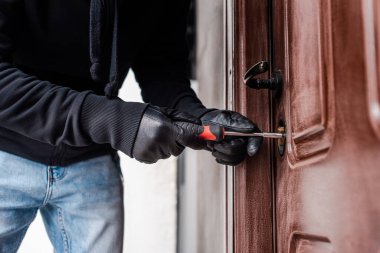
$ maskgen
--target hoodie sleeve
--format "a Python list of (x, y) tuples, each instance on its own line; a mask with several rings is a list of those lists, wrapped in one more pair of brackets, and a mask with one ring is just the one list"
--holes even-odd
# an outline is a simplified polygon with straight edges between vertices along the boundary
[(187, 71), (188, 63), (188, 52), (186, 38), (187, 17), (189, 4), (189, 0), (168, 0), (160, 5), (160, 10), (156, 11), (159, 15), (156, 19), (156, 24), (150, 27), (149, 34), (149, 38), (136, 57), (132, 67), (138, 82), (142, 90), (142, 96), (145, 101), (163, 107), (175, 108), (192, 114), (198, 116), (205, 112), (205, 108), (192, 89), (190, 83)]
[(18, 22), (22, 8), (23, 0), (0, 0), (0, 127), (8, 129), (35, 140), (54, 145), (64, 143), (73, 146), (83, 146), (93, 143), (110, 143), (113, 148), (121, 150), (130, 156), (133, 143), (139, 124), (142, 115), (146, 105), (135, 103), (126, 103), (119, 99), (110, 100), (102, 96), (98, 96), (89, 92), (78, 92), (66, 87), (59, 86), (47, 81), (40, 80), (21, 71), (12, 64), (13, 41), (14, 33), (18, 31)]

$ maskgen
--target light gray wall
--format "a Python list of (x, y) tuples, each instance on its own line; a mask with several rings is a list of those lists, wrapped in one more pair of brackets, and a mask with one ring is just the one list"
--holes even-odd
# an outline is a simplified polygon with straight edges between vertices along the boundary
[[(226, 252), (226, 172), (226, 168), (216, 163), (210, 153), (205, 151), (194, 151), (188, 150), (185, 155), (184, 162), (184, 167), (180, 168), (182, 182), (180, 183), (179, 218), (179, 253), (221, 253)], [(201, 99), (207, 107), (225, 108), (225, 90), (224, 36), (223, 0), (214, 0), (212, 1), (197, 1), (197, 73), (198, 93)]]
[[(199, 84), (199, 93), (201, 99), (207, 107), (225, 108), (225, 73), (224, 52), (225, 48), (223, 43), (224, 37), (223, 0), (214, 0), (212, 1), (198, 1), (197, 10), (198, 18), (197, 22), (198, 26), (197, 41), (197, 77)], [(226, 188), (225, 190), (226, 172), (225, 167), (217, 164), (212, 156), (207, 152), (199, 152), (197, 159), (197, 168), (198, 178), (197, 182), (198, 196), (197, 206), (198, 216), (197, 222), (198, 226), (198, 236), (197, 252), (202, 253), (221, 252), (225, 252), (226, 240), (226, 225), (225, 221), (226, 215), (225, 211), (226, 207)]]
[[(124, 252), (129, 253), (147, 253), (151, 252), (160, 253), (174, 253), (176, 248), (177, 212), (177, 162), (175, 157), (169, 159), (163, 160), (151, 165), (140, 163), (135, 160), (130, 158), (120, 153), (122, 169), (124, 178), (125, 221)], [(140, 90), (134, 78), (133, 73), (130, 73), (127, 78), (119, 94), (121, 98), (127, 101), (133, 101), (142, 102)]]

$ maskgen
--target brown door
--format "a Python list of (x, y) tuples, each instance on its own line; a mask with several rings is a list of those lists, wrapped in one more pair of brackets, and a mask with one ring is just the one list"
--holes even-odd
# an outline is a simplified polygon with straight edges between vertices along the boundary
[[(235, 64), (235, 107), (256, 121), (263, 130), (273, 130), (283, 123), (286, 127), (287, 138), (283, 156), (279, 154), (277, 142), (266, 140), (260, 154), (235, 170), (235, 252), (380, 252), (380, 16), (380, 3), (376, 0), (279, 0), (266, 1), (235, 0), (234, 58)], [(242, 76), (245, 70), (260, 60), (270, 61), (271, 69), (269, 76), (279, 69), (283, 75), (282, 95), (275, 97), (265, 90), (248, 90), (242, 83)]]
[[(232, 88), (233, 92), (228, 93), (235, 104), (231, 108), (249, 117), (264, 130), (269, 130), (271, 126), (271, 114), (270, 107), (271, 99), (269, 90), (255, 90), (247, 89), (243, 82), (243, 76), (246, 70), (254, 64), (262, 60), (268, 60), (269, 56), (269, 8), (267, 0), (235, 0), (228, 10), (232, 15), (232, 28), (233, 32), (229, 34), (232, 38), (228, 46), (233, 49), (230, 55), (230, 70), (233, 75), (228, 83)], [(271, 145), (270, 141), (265, 141), (258, 155), (252, 158), (247, 158), (244, 163), (234, 169), (234, 252), (241, 253), (262, 252), (266, 253), (273, 252), (273, 230), (272, 179), (273, 175), (271, 171)], [(261, 74), (260, 78), (267, 78), (268, 74)]]

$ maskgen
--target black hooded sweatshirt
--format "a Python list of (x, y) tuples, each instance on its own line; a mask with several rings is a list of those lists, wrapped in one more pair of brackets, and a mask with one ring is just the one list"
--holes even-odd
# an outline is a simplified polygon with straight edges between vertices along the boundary
[(101, 155), (112, 153), (118, 148), (131, 157), (133, 153), (133, 146), (140, 122), (147, 104), (121, 101), (116, 95), (129, 69), (133, 69), (141, 89), (144, 101), (159, 106), (174, 108), (189, 112), (196, 116), (202, 115), (204, 108), (191, 88), (186, 74), (187, 64), (187, 55), (185, 37), (187, 0), (157, 0), (153, 1), (125, 0), (0, 0), (0, 150), (48, 165), (62, 166)]

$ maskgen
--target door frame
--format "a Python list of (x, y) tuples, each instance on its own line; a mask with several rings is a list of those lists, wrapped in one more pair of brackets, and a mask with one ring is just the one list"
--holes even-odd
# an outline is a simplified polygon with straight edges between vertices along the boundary
[[(226, 52), (226, 78), (227, 82), (226, 93), (226, 105), (228, 109), (237, 111), (250, 118), (254, 121), (265, 131), (273, 130), (271, 124), (272, 114), (270, 93), (265, 90), (257, 91), (246, 88), (243, 82), (243, 76), (246, 70), (255, 63), (262, 60), (269, 61), (270, 54), (268, 24), (270, 16), (270, 0), (225, 0), (226, 10), (225, 18)], [(273, 205), (274, 191), (271, 150), (273, 150), (273, 141), (265, 140), (258, 154), (251, 158), (247, 158), (243, 163), (227, 171), (227, 234), (228, 252), (274, 252), (275, 246), (273, 214), (274, 210)], [(262, 78), (268, 78), (268, 74), (263, 74)]]

